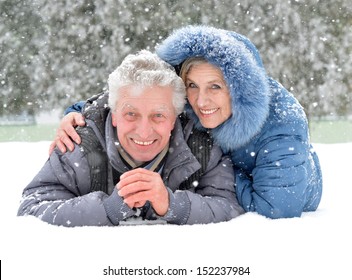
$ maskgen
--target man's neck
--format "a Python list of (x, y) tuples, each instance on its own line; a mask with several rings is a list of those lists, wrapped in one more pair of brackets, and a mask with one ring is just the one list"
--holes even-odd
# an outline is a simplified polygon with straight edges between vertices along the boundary
[(155, 158), (148, 162), (138, 161), (134, 160), (121, 146), (122, 145), (117, 145), (117, 148), (120, 155), (126, 163), (132, 167), (132, 169), (139, 168), (137, 167), (142, 167), (152, 171), (154, 171), (159, 165), (165, 157), (167, 153), (169, 148), (169, 143)]

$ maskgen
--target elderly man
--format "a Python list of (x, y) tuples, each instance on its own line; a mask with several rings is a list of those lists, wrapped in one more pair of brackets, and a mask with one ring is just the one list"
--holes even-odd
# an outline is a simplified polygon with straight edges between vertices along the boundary
[(67, 226), (90, 226), (119, 225), (132, 221), (145, 222), (155, 221), (174, 224), (189, 224), (227, 221), (243, 213), (243, 209), (238, 205), (234, 191), (234, 178), (231, 161), (223, 155), (219, 147), (212, 145), (205, 170), (196, 183), (187, 183), (189, 178), (201, 168), (201, 164), (192, 153), (186, 142), (192, 129), (192, 124), (181, 125), (178, 115), (182, 112), (185, 102), (185, 89), (182, 81), (170, 66), (149, 51), (142, 51), (137, 54), (127, 56), (122, 63), (109, 77), (109, 108), (103, 115), (94, 109), (94, 103), (87, 109), (90, 113), (86, 119), (87, 126), (76, 128), (83, 141), (73, 151), (63, 154), (57, 149), (51, 154), (49, 159), (29, 185), (25, 188), (18, 215), (33, 215), (51, 224)]

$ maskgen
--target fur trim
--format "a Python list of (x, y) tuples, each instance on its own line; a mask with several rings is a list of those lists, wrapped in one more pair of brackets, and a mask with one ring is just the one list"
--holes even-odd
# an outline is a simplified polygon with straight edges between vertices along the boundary
[[(156, 50), (157, 54), (164, 60), (174, 66), (178, 66), (189, 57), (200, 56), (221, 69), (230, 91), (232, 102), (232, 116), (226, 121), (212, 131), (215, 140), (226, 152), (241, 147), (250, 141), (261, 129), (269, 113), (270, 91), (268, 79), (258, 51), (248, 38), (234, 32), (224, 30), (206, 26), (188, 26), (175, 31), (158, 46)], [(196, 127), (201, 128), (199, 120), (188, 105), (186, 109), (191, 118), (195, 121)]]

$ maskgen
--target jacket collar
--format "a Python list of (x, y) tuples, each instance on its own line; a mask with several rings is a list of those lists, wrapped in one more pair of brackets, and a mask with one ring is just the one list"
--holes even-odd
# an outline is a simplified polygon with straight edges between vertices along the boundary
[[(163, 178), (168, 179), (171, 175), (173, 179), (169, 181), (168, 185), (171, 189), (176, 190), (184, 180), (186, 178), (188, 178), (194, 173), (201, 168), (201, 165), (191, 151), (187, 143), (184, 135), (189, 133), (183, 131), (183, 129), (180, 121), (177, 117), (174, 128), (171, 135), (169, 151), (166, 160), (164, 167), (163, 174)], [(193, 126), (186, 126), (186, 129), (192, 129)]]

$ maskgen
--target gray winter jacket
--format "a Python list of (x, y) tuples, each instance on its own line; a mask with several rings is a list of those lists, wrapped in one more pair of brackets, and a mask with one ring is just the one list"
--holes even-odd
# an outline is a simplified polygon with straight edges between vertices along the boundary
[[(111, 166), (121, 173), (129, 169), (120, 158), (115, 146), (116, 134), (111, 123), (111, 117), (109, 113), (105, 125), (105, 136), (104, 138), (93, 121), (87, 119), (87, 125), (93, 129), (95, 134), (99, 139), (109, 159), (111, 165), (108, 174), (108, 189), (107, 193), (100, 191), (91, 191), (91, 177), (87, 157), (82, 146), (76, 146), (73, 152), (62, 154), (56, 149), (40, 171), (24, 190), (21, 204), (17, 215), (33, 215), (51, 224), (67, 226), (93, 226), (118, 225), (136, 215), (136, 209), (129, 208), (118, 194), (113, 184)], [(223, 155), (220, 148), (214, 145), (211, 151), (210, 158), (205, 172), (197, 184), (186, 190), (179, 190), (180, 184), (202, 166), (188, 148), (185, 135), (189, 135), (192, 129), (193, 124), (187, 124), (184, 131), (178, 119), (171, 137), (169, 151), (161, 173), (165, 185), (168, 189), (170, 205), (167, 213), (161, 217), (157, 216), (151, 207), (147, 208), (146, 220), (158, 219), (171, 224), (198, 224), (227, 221), (245, 212), (238, 204), (235, 193), (232, 164), (229, 158)]]

